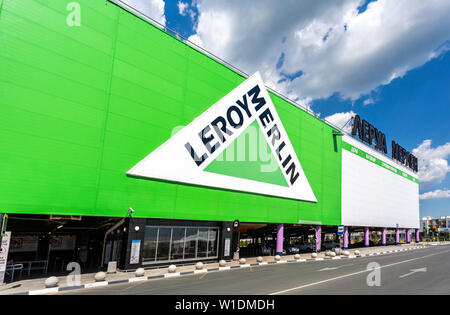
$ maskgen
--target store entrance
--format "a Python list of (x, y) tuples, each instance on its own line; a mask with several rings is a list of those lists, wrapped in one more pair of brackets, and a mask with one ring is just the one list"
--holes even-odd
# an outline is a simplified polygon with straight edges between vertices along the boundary
[(29, 278), (38, 277), (44, 275), (67, 275), (67, 265), (72, 262), (80, 263), (81, 273), (97, 271), (101, 266), (101, 260), (103, 241), (106, 230), (117, 222), (118, 218), (41, 215), (32, 215), (10, 214), (7, 229), (11, 234), (5, 281), (9, 282)]

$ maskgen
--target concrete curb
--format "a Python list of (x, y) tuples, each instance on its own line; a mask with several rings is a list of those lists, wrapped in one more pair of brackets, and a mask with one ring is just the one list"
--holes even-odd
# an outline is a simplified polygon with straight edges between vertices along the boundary
[[(103, 281), (99, 282), (87, 283), (79, 286), (59, 287), (28, 291), (9, 294), (12, 295), (38, 295), (76, 290), (97, 287), (101, 287), (111, 285), (129, 283), (145, 281), (159, 279), (179, 277), (187, 275), (202, 274), (210, 272), (253, 267), (268, 265), (274, 265), (286, 263), (300, 263), (316, 261), (320, 261), (342, 259), (350, 259), (359, 258), (389, 254), (411, 250), (427, 248), (427, 245), (423, 245), (405, 249), (401, 249), (367, 254), (344, 256), (321, 258), (313, 258), (293, 260), (286, 260), (263, 262), (258, 263), (214, 268), (181, 272), (169, 273), (153, 276), (134, 277), (129, 279), (121, 280)], [(441, 245), (449, 245), (447, 244), (438, 244)]]

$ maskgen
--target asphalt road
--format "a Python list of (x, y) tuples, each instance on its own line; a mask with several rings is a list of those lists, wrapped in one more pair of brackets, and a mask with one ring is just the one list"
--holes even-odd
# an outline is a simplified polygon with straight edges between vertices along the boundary
[[(450, 246), (430, 246), (429, 248), (384, 255), (352, 259), (330, 260), (314, 262), (278, 264), (216, 272), (157, 280), (70, 291), (61, 294), (107, 294), (124, 295), (128, 294), (137, 295), (141, 294), (152, 295), (166, 294), (171, 295), (231, 295), (306, 294), (450, 294)], [(368, 263), (376, 263), (375, 269), (368, 269)], [(370, 282), (373, 286), (367, 284), (368, 277)], [(378, 272), (380, 277), (375, 277)]]

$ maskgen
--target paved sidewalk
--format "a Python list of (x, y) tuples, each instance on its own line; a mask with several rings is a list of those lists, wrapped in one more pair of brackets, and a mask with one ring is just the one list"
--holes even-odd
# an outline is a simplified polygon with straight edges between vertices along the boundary
[[(116, 283), (127, 282), (151, 279), (152, 278), (160, 278), (169, 277), (167, 266), (159, 269), (149, 269), (145, 271), (144, 277), (136, 278), (134, 272), (118, 272), (114, 274), (107, 274), (106, 280), (103, 283), (95, 282), (94, 277), (95, 273), (86, 273), (81, 275), (81, 285), (89, 286), (106, 285)], [(48, 277), (42, 277), (42, 278), (23, 280), (10, 283), (0, 287), (0, 295), (24, 293), (29, 294), (34, 294), (46, 293), (44, 282)], [(350, 249), (350, 258), (354, 258), (357, 250), (360, 252), (360, 257), (370, 256), (374, 255), (387, 254), (396, 251), (412, 249), (419, 247), (437, 245), (445, 245), (450, 244), (449, 242), (429, 243), (407, 244)], [(311, 253), (300, 254), (300, 261), (311, 261), (329, 259), (324, 251), (318, 254), (317, 259), (311, 259)], [(194, 273), (195, 265), (177, 267), (175, 276)], [(200, 272), (225, 270), (223, 268), (219, 269), (219, 265), (217, 262), (204, 264), (203, 271)], [(71, 289), (66, 276), (61, 276), (59, 279), (59, 290), (66, 288)], [(244, 266), (258, 265), (255, 256), (250, 258), (246, 258), (246, 262)], [(226, 269), (236, 268), (240, 265), (238, 261), (228, 261)], [(263, 256), (264, 264), (275, 262), (275, 256)], [(286, 255), (281, 258), (281, 262), (293, 261), (295, 255)]]

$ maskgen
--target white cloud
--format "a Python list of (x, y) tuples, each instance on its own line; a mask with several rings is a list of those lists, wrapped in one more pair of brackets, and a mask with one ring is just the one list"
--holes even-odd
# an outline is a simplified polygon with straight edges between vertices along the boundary
[(331, 123), (335, 126), (341, 128), (345, 127), (344, 128), (343, 130), (348, 133), (351, 133), (352, 125), (349, 121), (350, 119), (356, 115), (353, 111), (348, 111), (350, 112), (346, 112), (336, 113), (332, 115), (325, 117), (325, 120)]
[(450, 154), (450, 142), (438, 147), (434, 148), (431, 147), (432, 141), (430, 140), (424, 140), (417, 148), (413, 149), (412, 153), (419, 159), (419, 178), (421, 186), (426, 187), (442, 183), (450, 169), (447, 159)]
[(420, 197), (421, 200), (431, 199), (435, 199), (450, 198), (450, 190), (446, 189), (442, 190), (438, 189), (439, 190), (432, 191), (425, 193), (421, 194)]
[(364, 100), (363, 105), (367, 106), (366, 105), (374, 104), (375, 102), (373, 98), (368, 98)]
[(146, 15), (160, 23), (160, 24), (165, 25), (166, 21), (164, 10), (165, 6), (164, 0), (122, 0), (132, 7), (142, 12)]
[(192, 35), (187, 39), (191, 42), (195, 44), (200, 47), (204, 47), (204, 45), (202, 39), (196, 34)]
[[(179, 1), (177, 5), (179, 14), (183, 16), (189, 15), (192, 21), (195, 21), (196, 14), (194, 10), (193, 10), (189, 7), (189, 3), (185, 3), (181, 1)], [(194, 1), (193, 5), (195, 6), (196, 4)]]
[[(344, 0), (326, 1), (322, 0), (284, 1), (282, 5), (278, 1), (262, 0), (256, 2), (248, 0), (197, 0), (199, 13), (196, 33), (192, 38), (202, 43), (204, 48), (233, 64), (250, 74), (256, 71), (260, 71), (268, 85), (293, 99), (320, 98), (328, 97), (335, 92), (340, 92), (342, 96), (353, 99), (365, 94), (382, 84), (387, 84), (393, 79), (404, 75), (408, 70), (422, 65), (432, 58), (449, 49), (449, 45), (441, 45), (450, 39), (450, 0), (380, 0), (370, 3), (366, 11), (358, 15), (357, 8), (365, 1), (361, 0)], [(285, 74), (294, 74), (300, 70), (304, 73), (300, 76), (291, 80), (278, 81), (286, 78)], [(284, 52), (284, 61), (279, 67), (275, 66)]]
[(187, 11), (187, 7), (188, 9), (189, 5), (188, 3), (185, 3), (181, 1), (179, 1), (177, 5), (178, 7), (179, 14), (184, 16), (186, 13)]

